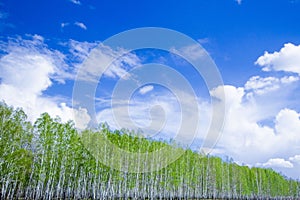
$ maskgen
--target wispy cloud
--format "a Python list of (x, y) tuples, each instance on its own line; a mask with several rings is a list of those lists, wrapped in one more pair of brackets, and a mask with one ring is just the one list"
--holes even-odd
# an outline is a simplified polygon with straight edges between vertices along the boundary
[(6, 28), (15, 28), (15, 25), (11, 23), (7, 22), (7, 18), (9, 17), (9, 13), (5, 11), (1, 10), (1, 2), (0, 4), (0, 31), (1, 31)]
[[(77, 66), (79, 70), (80, 76), (78, 76), (78, 79), (87, 81), (92, 82), (97, 82), (100, 74), (113, 79), (118, 78), (125, 78), (128, 73), (127, 73), (126, 69), (135, 66), (139, 65), (141, 62), (139, 58), (133, 53), (128, 53), (127, 50), (119, 48), (117, 49), (113, 49), (110, 47), (99, 43), (96, 48), (95, 48), (88, 54), (90, 59), (85, 60), (85, 62)], [(73, 42), (71, 52), (72, 52), (79, 56), (84, 56), (87, 52), (87, 44), (83, 43)]]
[(235, 0), (240, 6), (242, 4), (242, 0)]
[(8, 17), (8, 13), (6, 12), (0, 11), (0, 19), (6, 19)]
[(208, 38), (203, 38), (196, 40), (201, 44), (206, 44), (210, 42), (210, 39)]
[[(143, 131), (146, 136), (154, 136), (157, 138), (172, 138), (177, 137), (177, 142), (183, 144), (193, 139), (196, 133), (196, 137), (201, 138), (205, 137), (206, 131), (208, 129), (210, 116), (209, 115), (210, 107), (207, 102), (203, 102), (198, 99), (199, 103), (199, 111), (190, 102), (193, 97), (182, 91), (172, 91), (175, 93), (181, 93), (186, 97), (179, 102), (178, 100), (172, 93), (157, 90), (152, 96), (135, 96), (128, 104), (128, 100), (122, 99), (115, 99), (112, 101), (117, 102), (112, 109), (111, 106), (111, 101), (105, 101), (105, 108), (98, 112), (97, 117), (100, 123), (104, 120), (114, 129), (127, 128), (135, 130), (139, 128)], [(192, 127), (194, 122), (192, 119), (199, 119), (199, 132), (195, 132)], [(182, 109), (186, 112), (190, 120), (185, 120), (186, 123), (182, 123), (182, 116), (183, 118)], [(178, 135), (179, 129), (183, 129), (187, 131)]]
[(249, 92), (253, 91), (254, 93), (258, 94), (262, 94), (277, 90), (278, 89), (284, 85), (286, 85), (294, 82), (299, 81), (299, 77), (295, 76), (285, 76), (280, 78), (274, 77), (265, 77), (265, 78), (258, 76), (253, 76), (246, 82), (245, 86), (245, 90), (246, 90)]
[(145, 86), (141, 88), (140, 87), (139, 93), (143, 95), (153, 90), (154, 88), (154, 86), (152, 85), (149, 85)]
[(77, 5), (81, 5), (81, 2), (78, 0), (68, 0), (71, 2)]
[(194, 61), (198, 60), (208, 54), (207, 53), (204, 49), (201, 48), (197, 45), (188, 45), (190, 46), (185, 46), (180, 49), (176, 49), (174, 48), (170, 49), (171, 52), (177, 54), (178, 54), (193, 61)]
[(69, 23), (61, 23), (61, 28), (63, 28), (70, 25)]
[(81, 22), (75, 22), (74, 25), (79, 27), (85, 30), (87, 30), (87, 28), (85, 24)]
[(60, 24), (62, 29), (63, 29), (68, 26), (73, 25), (85, 30), (87, 30), (87, 26), (83, 23), (81, 22), (74, 22), (73, 24), (68, 22), (64, 22)]

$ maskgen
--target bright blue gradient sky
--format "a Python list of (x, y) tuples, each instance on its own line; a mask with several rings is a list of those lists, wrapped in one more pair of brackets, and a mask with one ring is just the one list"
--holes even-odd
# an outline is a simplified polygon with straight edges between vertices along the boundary
[[(220, 70), (225, 86), (227, 113), (222, 136), (212, 153), (223, 157), (226, 155), (233, 158), (237, 163), (251, 166), (270, 167), (290, 177), (300, 178), (300, 106), (299, 101), (300, 95), (300, 1), (296, 0), (263, 1), (251, 0), (168, 1), (137, 1), (57, 0), (45, 1), (31, 0), (27, 1), (11, 0), (1, 0), (0, 5), (0, 98), (10, 105), (17, 107), (23, 107), (28, 114), (30, 120), (34, 120), (43, 112), (48, 112), (53, 116), (59, 115), (63, 121), (73, 118), (71, 103), (73, 85), (76, 73), (91, 50), (109, 37), (126, 30), (141, 27), (163, 27), (181, 32), (198, 41), (205, 48)], [(152, 105), (158, 102), (166, 106), (166, 115), (172, 117), (170, 124), (165, 130), (163, 137), (172, 137), (173, 131), (172, 126), (177, 123), (178, 106), (170, 92), (158, 85), (149, 85), (134, 94), (131, 106), (134, 120), (141, 125), (149, 123), (149, 117), (140, 113), (147, 113)], [(166, 52), (151, 50), (133, 52), (127, 59), (132, 65), (144, 64), (148, 62), (161, 62), (171, 66), (187, 76), (196, 92), (203, 115), (201, 119), (206, 122), (209, 115), (209, 94), (201, 77), (193, 77), (193, 72), (188, 65)], [(104, 85), (96, 91), (96, 110), (99, 121), (106, 121), (115, 128), (108, 106), (113, 88), (125, 67), (121, 65), (102, 79)], [(102, 47), (103, 58), (116, 53), (106, 47)], [(87, 122), (90, 117), (83, 107), (74, 113), (82, 113)], [(87, 123), (83, 121), (78, 127), (83, 129)], [(201, 142), (201, 135), (195, 141)]]

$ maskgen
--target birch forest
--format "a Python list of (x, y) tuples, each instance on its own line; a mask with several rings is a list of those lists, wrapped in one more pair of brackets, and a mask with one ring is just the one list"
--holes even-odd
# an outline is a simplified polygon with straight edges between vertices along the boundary
[[(115, 170), (105, 165), (94, 157), (82, 143), (82, 134), (88, 134), (104, 136), (117, 146), (129, 152), (151, 152), (170, 144), (164, 141), (149, 140), (138, 136), (129, 130), (121, 130), (111, 131), (106, 125), (102, 125), (97, 131), (85, 130), (80, 132), (74, 128), (73, 122), (64, 123), (58, 118), (51, 118), (47, 113), (43, 114), (34, 123), (30, 123), (22, 109), (16, 109), (9, 107), (4, 103), (0, 103), (0, 199), (300, 199), (300, 182), (289, 178), (271, 169), (241, 166), (229, 159), (224, 161), (220, 158), (197, 153), (189, 149), (184, 149), (184, 154), (178, 159), (166, 167), (159, 170), (146, 173), (133, 173)], [(173, 149), (182, 147), (169, 147)]]

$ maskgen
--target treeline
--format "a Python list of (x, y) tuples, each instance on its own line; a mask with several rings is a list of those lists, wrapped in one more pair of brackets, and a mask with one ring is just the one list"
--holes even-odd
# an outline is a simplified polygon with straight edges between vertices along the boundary
[[(96, 131), (87, 130), (81, 133), (76, 130), (72, 122), (62, 123), (59, 118), (52, 119), (48, 114), (44, 114), (33, 124), (27, 121), (26, 114), (20, 109), (15, 110), (0, 102), (0, 199), (63, 199), (67, 198), (82, 199), (104, 199), (121, 198), (126, 199), (130, 198), (149, 199), (165, 198), (172, 199), (178, 198), (191, 199), (234, 199), (296, 199), (300, 197), (300, 182), (286, 178), (271, 169), (253, 168), (238, 165), (232, 162), (224, 162), (219, 158), (202, 155), (188, 150), (177, 160), (163, 169), (146, 173), (132, 173), (119, 171), (104, 165), (94, 157), (82, 142), (82, 135), (89, 134), (108, 138), (112, 143), (129, 152), (152, 152), (170, 144), (164, 142), (147, 140), (125, 130), (111, 132), (107, 126), (103, 126)], [(134, 163), (137, 165), (142, 163)]]

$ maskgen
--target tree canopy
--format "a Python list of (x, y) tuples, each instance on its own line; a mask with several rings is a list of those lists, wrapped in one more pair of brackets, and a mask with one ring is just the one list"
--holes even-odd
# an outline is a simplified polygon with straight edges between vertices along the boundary
[[(104, 199), (115, 198), (148, 198), (152, 199), (157, 198), (224, 198), (255, 199), (259, 198), (278, 199), (286, 198), (295, 199), (300, 198), (300, 181), (289, 179), (271, 169), (267, 169), (244, 166), (240, 166), (231, 161), (223, 161), (219, 158), (197, 153), (189, 149), (184, 149), (184, 153), (180, 158), (163, 169), (146, 173), (132, 173), (119, 171), (103, 164), (91, 154), (82, 141), (84, 135), (93, 136), (93, 143), (97, 142), (97, 138), (105, 137), (120, 148), (130, 152), (152, 152), (171, 144), (163, 141), (147, 140), (128, 130), (110, 130), (108, 126), (102, 125), (96, 130), (85, 130), (80, 132), (74, 128), (74, 122), (62, 123), (59, 118), (52, 119), (47, 113), (42, 114), (33, 124), (27, 121), (26, 114), (20, 109), (14, 109), (0, 102), (0, 199), (27, 198), (27, 199), (80, 198)], [(169, 148), (181, 148), (171, 146)]]

